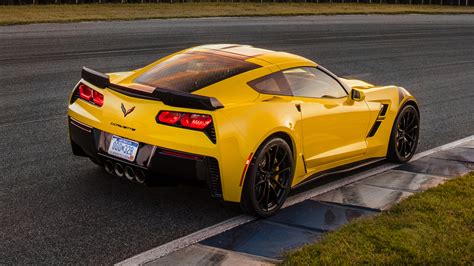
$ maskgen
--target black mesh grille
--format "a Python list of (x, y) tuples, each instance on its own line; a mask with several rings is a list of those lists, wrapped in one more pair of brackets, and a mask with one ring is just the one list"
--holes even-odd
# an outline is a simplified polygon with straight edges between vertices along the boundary
[(215, 158), (209, 157), (208, 157), (209, 179), (209, 185), (211, 192), (211, 196), (215, 198), (222, 198), (222, 192), (220, 174), (218, 163), (218, 162)]

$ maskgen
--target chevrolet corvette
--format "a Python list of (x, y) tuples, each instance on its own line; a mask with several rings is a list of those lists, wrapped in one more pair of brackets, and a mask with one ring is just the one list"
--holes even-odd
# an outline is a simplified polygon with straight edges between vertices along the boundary
[(397, 163), (407, 162), (414, 154), (418, 144), (420, 115), (416, 100), (406, 89), (396, 86), (376, 86), (363, 81), (339, 77), (315, 62), (294, 54), (257, 48), (245, 45), (216, 44), (195, 47), (172, 54), (137, 70), (106, 74), (83, 67), (81, 79), (70, 94), (68, 110), (69, 135), (73, 153), (79, 156), (85, 156), (104, 168), (108, 174), (147, 184), (163, 181), (177, 182), (195, 180), (208, 185), (210, 196), (230, 202), (239, 202), (245, 212), (264, 217), (272, 215), (282, 207), (291, 189), (317, 178), (349, 170), (382, 160), (387, 160)]

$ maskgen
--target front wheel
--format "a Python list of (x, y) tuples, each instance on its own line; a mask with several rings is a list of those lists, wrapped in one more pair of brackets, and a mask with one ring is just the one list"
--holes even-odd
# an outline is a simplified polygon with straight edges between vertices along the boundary
[(282, 206), (285, 201), (290, 190), (294, 166), (293, 158), (291, 150), (287, 142), (280, 138), (271, 138), (262, 144), (257, 151), (252, 159), (251, 163), (246, 176), (241, 201), (241, 206), (244, 212), (254, 215), (265, 217), (275, 214)]
[(401, 109), (396, 119), (392, 129), (387, 157), (391, 161), (397, 163), (404, 163), (410, 160), (413, 156), (416, 150), (418, 144), (419, 136), (419, 122), (420, 124), (419, 114), (417, 110), (413, 105), (407, 105)]

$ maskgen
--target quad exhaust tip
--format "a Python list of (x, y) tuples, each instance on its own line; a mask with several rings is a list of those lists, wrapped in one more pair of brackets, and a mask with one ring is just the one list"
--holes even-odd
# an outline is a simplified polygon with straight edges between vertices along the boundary
[(104, 167), (106, 172), (111, 175), (114, 175), (120, 177), (124, 177), (131, 181), (135, 180), (137, 182), (143, 185), (146, 181), (146, 175), (144, 171), (140, 169), (134, 169), (133, 167), (126, 165), (128, 166), (123, 166), (123, 165), (119, 163), (115, 163), (110, 160), (106, 160), (104, 163)]
[(106, 160), (104, 164), (105, 171), (109, 174), (112, 174), (110, 175), (114, 174), (114, 166), (112, 162), (113, 161), (107, 160)]
[(146, 179), (146, 174), (142, 171), (144, 170), (138, 169), (135, 173), (135, 179), (138, 183), (142, 184), (145, 183)]
[(124, 175), (124, 169), (122, 165), (118, 163), (115, 163), (114, 166), (114, 171), (115, 175), (119, 177), (123, 177)]
[(131, 181), (135, 179), (135, 172), (133, 168), (129, 166), (126, 166), (124, 171), (125, 175), (126, 178)]

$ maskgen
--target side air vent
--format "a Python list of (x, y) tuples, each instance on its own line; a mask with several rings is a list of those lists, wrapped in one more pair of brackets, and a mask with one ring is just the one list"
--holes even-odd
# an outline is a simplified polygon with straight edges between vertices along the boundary
[(381, 124), (382, 121), (376, 121), (372, 128), (371, 129), (368, 135), (368, 137), (370, 137), (374, 136), (378, 129)]
[(382, 104), (382, 107), (380, 111), (379, 116), (385, 116), (387, 112), (388, 108), (389, 105), (387, 104)]
[(209, 157), (207, 157), (208, 162), (209, 178), (209, 187), (211, 191), (211, 197), (216, 198), (222, 198), (222, 191), (220, 174), (218, 162), (215, 158)]
[(387, 104), (381, 104), (381, 108), (379, 112), (378, 116), (376, 120), (368, 134), (367, 137), (373, 137), (376, 133), (380, 126), (382, 122), (385, 118), (385, 116), (388, 110), (389, 105)]

